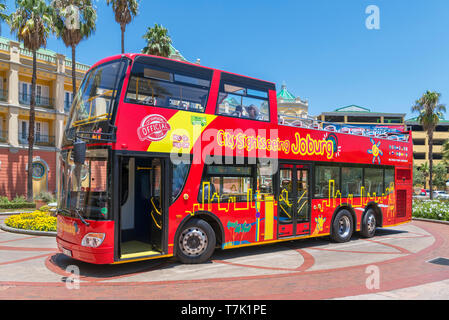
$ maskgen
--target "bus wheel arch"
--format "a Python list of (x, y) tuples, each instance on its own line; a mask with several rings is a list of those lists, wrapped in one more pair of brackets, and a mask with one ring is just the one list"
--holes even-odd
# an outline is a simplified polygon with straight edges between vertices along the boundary
[[(333, 241), (338, 242), (346, 242), (350, 240), (352, 235), (356, 229), (357, 222), (357, 218), (354, 209), (349, 205), (339, 205), (335, 210), (332, 217), (330, 228), (330, 236)], [(342, 229), (340, 233), (338, 230), (338, 224), (341, 224)]]
[[(175, 234), (174, 241), (174, 250), (173, 254), (179, 258), (182, 254), (179, 250), (179, 246), (178, 241), (179, 241), (183, 231), (186, 227), (198, 224), (202, 224), (201, 220), (206, 223), (211, 229), (210, 231), (213, 233), (213, 240), (214, 244), (212, 249), (212, 253), (216, 246), (220, 246), (223, 242), (224, 238), (224, 232), (223, 227), (221, 223), (217, 217), (213, 214), (206, 211), (201, 211), (203, 212), (198, 212), (193, 215), (189, 215), (185, 217), (178, 227)], [(188, 263), (200, 263), (204, 261), (195, 262), (197, 261), (185, 262)], [(207, 229), (207, 226), (203, 227)]]

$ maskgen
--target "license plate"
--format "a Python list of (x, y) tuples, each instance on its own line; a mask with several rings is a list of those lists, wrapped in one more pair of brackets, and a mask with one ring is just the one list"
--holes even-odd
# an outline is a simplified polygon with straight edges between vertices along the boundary
[(63, 248), (62, 249), (63, 254), (68, 255), (66, 256), (72, 257), (72, 253), (71, 250), (70, 250)]

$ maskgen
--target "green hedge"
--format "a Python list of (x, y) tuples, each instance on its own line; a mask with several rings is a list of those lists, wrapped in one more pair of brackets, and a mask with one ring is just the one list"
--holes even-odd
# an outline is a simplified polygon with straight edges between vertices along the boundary
[(26, 208), (34, 209), (36, 206), (36, 204), (27, 202), (17, 203), (9, 202), (11, 203), (0, 203), (0, 209), (28, 209)]

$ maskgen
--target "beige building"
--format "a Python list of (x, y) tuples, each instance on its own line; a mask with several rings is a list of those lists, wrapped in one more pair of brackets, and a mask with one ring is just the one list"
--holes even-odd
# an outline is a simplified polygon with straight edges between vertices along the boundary
[(338, 108), (331, 112), (324, 112), (316, 118), (324, 122), (329, 122), (346, 124), (363, 125), (373, 125), (396, 126), (405, 128), (405, 124), (404, 120), (405, 114), (401, 113), (383, 113), (373, 112), (369, 109), (355, 105), (349, 105), (349, 106)]
[[(29, 108), (31, 93), (32, 63), (32, 53), (24, 48), (22, 44), (15, 41), (0, 37), (0, 195), (12, 198), (18, 195), (26, 195), (26, 170), (27, 164)], [(71, 76), (72, 68), (71, 57), (67, 57), (50, 50), (40, 49), (37, 54), (36, 108), (35, 139), (33, 165), (33, 189), (35, 194), (44, 191), (55, 192), (59, 169), (57, 158), (66, 121), (73, 97), (72, 92), (72, 80)], [(81, 81), (89, 66), (76, 62), (77, 87)]]
[[(424, 131), (423, 127), (418, 123), (416, 118), (413, 118), (406, 121), (407, 126), (412, 129), (413, 146), (413, 150), (414, 164), (418, 166), (426, 162), (429, 163), (429, 143), (426, 131)], [(436, 164), (442, 162), (442, 146), (445, 141), (449, 138), (449, 121), (447, 120), (441, 119), (435, 130), (433, 134), (433, 145), (432, 149), (433, 159), (433, 163)]]
[(280, 91), (277, 94), (278, 114), (286, 118), (290, 117), (295, 118), (306, 118), (308, 115), (308, 101), (295, 96), (288, 90), (285, 84), (283, 84)]

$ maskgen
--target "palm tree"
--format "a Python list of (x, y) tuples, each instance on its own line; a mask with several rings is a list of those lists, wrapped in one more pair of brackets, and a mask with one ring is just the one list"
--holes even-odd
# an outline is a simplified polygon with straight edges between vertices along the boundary
[(54, 15), (53, 17), (54, 21), (53, 30), (57, 36), (61, 38), (66, 46), (71, 48), (72, 52), (72, 86), (73, 98), (76, 94), (76, 47), (82, 40), (87, 38), (95, 31), (97, 15), (96, 11), (92, 5), (91, 0), (53, 0), (52, 4)]
[(449, 167), (449, 139), (446, 139), (443, 144), (442, 147), (442, 158), (447, 167), (448, 165)]
[(4, 13), (6, 11), (6, 7), (5, 0), (0, 0), (0, 20), (3, 21), (7, 21), (8, 17), (8, 15)]
[(143, 37), (147, 41), (147, 45), (142, 51), (142, 53), (147, 54), (155, 55), (164, 57), (168, 57), (170, 54), (170, 46), (172, 42), (171, 38), (168, 34), (168, 30), (161, 25), (155, 24), (153, 28), (149, 27), (146, 33)]
[(432, 180), (433, 170), (433, 155), (432, 151), (433, 145), (433, 133), (436, 127), (439, 122), (440, 118), (443, 118), (443, 112), (446, 112), (446, 107), (438, 102), (442, 94), (436, 92), (432, 92), (428, 90), (423, 95), (420, 99), (416, 101), (414, 106), (412, 108), (412, 112), (420, 112), (417, 120), (423, 127), (423, 128), (427, 133), (429, 149), (429, 179), (430, 199), (433, 199), (433, 184)]
[(421, 171), (424, 179), (423, 186), (424, 184), (424, 189), (426, 189), (427, 183), (427, 179), (429, 175), (429, 167), (427, 162), (423, 162), (419, 167), (419, 171)]
[(139, 0), (107, 0), (107, 5), (112, 4), (113, 10), (115, 14), (115, 21), (120, 24), (121, 32), (121, 44), (122, 54), (126, 53), (125, 52), (124, 43), (124, 36), (126, 27), (138, 13)]
[(33, 147), (34, 143), (35, 109), (36, 80), (37, 74), (37, 50), (43, 46), (45, 47), (52, 23), (52, 17), (50, 7), (46, 4), (45, 0), (15, 0), (16, 10), (7, 19), (12, 33), (16, 33), (18, 40), (23, 41), (24, 47), (32, 52), (33, 60), (33, 66), (31, 88), (30, 111), (28, 135), (28, 165), (27, 188), (27, 201), (33, 201), (32, 174)]

